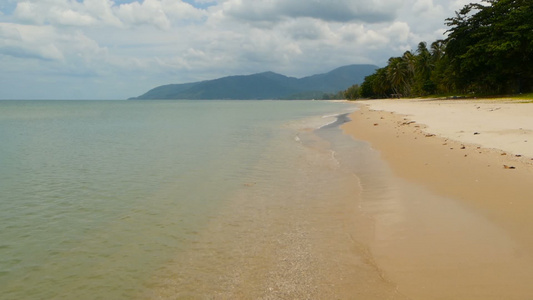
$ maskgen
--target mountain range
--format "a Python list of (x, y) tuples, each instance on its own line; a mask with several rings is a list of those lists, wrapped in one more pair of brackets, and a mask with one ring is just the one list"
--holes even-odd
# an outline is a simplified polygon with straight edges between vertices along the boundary
[(217, 99), (233, 99), (237, 100), (250, 99), (308, 99), (319, 98), (326, 94), (342, 91), (353, 85), (362, 83), (365, 77), (374, 73), (378, 67), (374, 65), (367, 65), (360, 64), (344, 66), (333, 70), (327, 73), (314, 75), (301, 78), (290, 77), (272, 72), (267, 72), (248, 75), (230, 76), (216, 79), (190, 83), (162, 85), (154, 88), (142, 95), (130, 99), (146, 100), (159, 99), (163, 100), (170, 99), (206, 100)]

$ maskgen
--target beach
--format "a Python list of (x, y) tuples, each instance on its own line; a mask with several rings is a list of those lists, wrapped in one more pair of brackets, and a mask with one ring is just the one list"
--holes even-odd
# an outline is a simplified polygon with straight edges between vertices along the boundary
[[(528, 122), (531, 105), (504, 101), (393, 100), (346, 103), (323, 101), (184, 101), (23, 101), (0, 103), (1, 144), (0, 151), (0, 216), (3, 221), (0, 233), (0, 288), (5, 299), (371, 299), (533, 299), (533, 250), (531, 190), (532, 162), (527, 145), (532, 129)], [(512, 150), (460, 139), (464, 137), (494, 140), (516, 136)]]
[(533, 279), (531, 254), (533, 249), (533, 190), (530, 185), (533, 180), (533, 119), (533, 104), (512, 100), (471, 100), (404, 99), (400, 100), (376, 100), (358, 101), (360, 109), (349, 116), (353, 120), (343, 126), (345, 132), (357, 139), (367, 141), (385, 162), (395, 177), (390, 184), (396, 187), (392, 195), (377, 197), (363, 193), (361, 210), (377, 229), (366, 241), (374, 258), (389, 280), (396, 284), (399, 292), (413, 299), (524, 299), (533, 297), (533, 290), (528, 283)]

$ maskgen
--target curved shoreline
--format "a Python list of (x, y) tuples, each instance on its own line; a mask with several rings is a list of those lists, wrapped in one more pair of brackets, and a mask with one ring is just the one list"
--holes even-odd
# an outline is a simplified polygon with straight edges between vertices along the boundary
[[(533, 289), (525, 282), (533, 279), (533, 273), (527, 270), (533, 268), (533, 258), (530, 254), (533, 250), (533, 198), (533, 162), (528, 151), (533, 150), (526, 147), (503, 150), (488, 146), (499, 142), (498, 137), (514, 136), (516, 132), (504, 132), (491, 133), (492, 128), (500, 126), (504, 131), (510, 126), (505, 120), (516, 119), (516, 110), (523, 116), (533, 109), (533, 105), (492, 101), (377, 100), (373, 101), (361, 101), (361, 109), (349, 115), (352, 121), (341, 126), (346, 133), (359, 140), (367, 141), (389, 165), (395, 175), (407, 183), (423, 187), (431, 193), (444, 199), (434, 206), (428, 204), (434, 196), (421, 196), (419, 190), (397, 201), (404, 209), (400, 225), (405, 231), (400, 233), (401, 237), (410, 242), (397, 242), (398, 236), (385, 237), (392, 240), (371, 242), (377, 260), (397, 282), (401, 292), (414, 299), (427, 299), (438, 296), (444, 299), (496, 299), (504, 294), (507, 299), (521, 299), (533, 296)], [(439, 232), (428, 235), (428, 228), (445, 214), (440, 208), (454, 202), (462, 209), (446, 214), (446, 221), (438, 224)], [(452, 254), (441, 255), (442, 250), (432, 246), (431, 238), (438, 242), (445, 238)], [(532, 140), (533, 121), (520, 126), (527, 133), (520, 133), (518, 137)], [(486, 142), (479, 139), (476, 144), (466, 142), (465, 133), (474, 130), (471, 135), (477, 138), (483, 135)], [(457, 275), (444, 277), (431, 281), (431, 275), (444, 273), (451, 268)], [(476, 269), (464, 263), (467, 257), (480, 261)], [(482, 268), (483, 263), (496, 259), (497, 261)], [(494, 106), (500, 107), (496, 114), (489, 109)], [(417, 197), (423, 202), (414, 204), (412, 199)], [(517, 149), (522, 153), (519, 157), (512, 153)], [(445, 231), (444, 235), (435, 239), (435, 235)], [(425, 256), (428, 260), (421, 262), (420, 256)], [(420, 250), (422, 244), (430, 249)], [(515, 273), (516, 279), (508, 278)], [(472, 279), (470, 286), (464, 284)], [(463, 223), (462, 229), (455, 227)], [(489, 276), (498, 272), (500, 276)], [(479, 128), (485, 122), (488, 126)], [(507, 244), (506, 249), (498, 247)], [(477, 240), (480, 235), (485, 238)]]

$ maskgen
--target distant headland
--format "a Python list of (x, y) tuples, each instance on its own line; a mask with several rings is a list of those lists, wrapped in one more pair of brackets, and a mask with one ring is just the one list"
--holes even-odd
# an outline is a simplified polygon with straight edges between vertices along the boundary
[(237, 100), (248, 99), (252, 100), (271, 99), (322, 99), (325, 94), (336, 93), (345, 90), (353, 85), (362, 83), (365, 77), (375, 72), (378, 67), (374, 65), (359, 64), (340, 67), (329, 72), (300, 78), (290, 77), (272, 72), (267, 72), (248, 75), (230, 76), (216, 79), (190, 83), (162, 85), (154, 88), (142, 95), (128, 99), (131, 100), (154, 100), (158, 99), (165, 100), (175, 99), (206, 100), (220, 99)]

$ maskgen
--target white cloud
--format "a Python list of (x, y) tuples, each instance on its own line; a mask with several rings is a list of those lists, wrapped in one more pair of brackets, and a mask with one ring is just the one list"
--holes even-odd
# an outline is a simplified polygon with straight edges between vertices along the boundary
[(141, 2), (136, 1), (129, 3), (117, 4), (110, 0), (85, 0), (81, 2), (70, 0), (25, 0), (18, 3), (14, 14), (18, 19), (26, 23), (74, 26), (99, 26), (128, 27), (143, 25), (149, 25), (166, 30), (170, 29), (173, 21), (177, 22), (185, 20), (198, 20), (205, 16), (205, 11), (195, 8), (191, 5), (179, 0), (145, 0)]
[[(297, 77), (328, 71), (339, 66), (355, 63), (371, 63), (383, 66), (391, 56), (400, 56), (405, 50), (414, 49), (420, 41), (431, 42), (442, 37), (445, 30), (444, 20), (471, 0), (284, 0), (90, 0), (20, 0), (0, 17), (0, 68), (3, 72), (0, 79), (0, 98), (8, 98), (8, 90), (18, 87), (21, 97), (36, 97), (41, 94), (24, 94), (21, 81), (40, 87), (38, 92), (65, 97), (89, 98), (93, 97), (122, 98), (138, 95), (157, 85), (210, 79), (228, 75), (256, 73), (269, 70)], [(45, 80), (48, 85), (39, 85)]]
[(39, 27), (24, 25), (20, 25), (0, 23), (0, 54), (21, 58), (33, 58), (45, 60), (53, 60), (60, 61), (64, 59), (64, 55), (58, 48), (54, 42), (54, 29), (49, 27)]
[(413, 6), (413, 11), (417, 13), (424, 13), (431, 10), (433, 7), (433, 1), (431, 0), (416, 0)]
[(187, 3), (182, 1), (170, 0), (162, 0), (162, 6), (167, 15), (171, 18), (182, 20), (198, 20), (208, 16), (204, 10), (198, 9), (191, 5)]
[(299, 18), (306, 17), (336, 22), (360, 21), (370, 23), (383, 22), (392, 20), (395, 16), (396, 11), (400, 6), (402, 2), (398, 0), (381, 1), (377, 0), (356, 1), (352, 0), (294, 0), (290, 1), (278, 0), (265, 0), (257, 1), (235, 0), (227, 0), (222, 7), (225, 15), (229, 17), (253, 23), (266, 21), (271, 22), (276, 22), (288, 18)]
[(146, 0), (141, 4), (137, 2), (134, 2), (130, 4), (123, 4), (117, 9), (117, 13), (121, 20), (128, 24), (133, 25), (153, 24), (155, 26), (162, 29), (169, 29), (171, 24), (161, 5), (161, 2), (154, 0)]
[(65, 74), (77, 75), (96, 74), (101, 71), (106, 64), (112, 63), (108, 50), (104, 47), (99, 46), (97, 42), (78, 31), (72, 32), (61, 32), (50, 26), (41, 26), (0, 23), (0, 55), (11, 57), (10, 64), (16, 64), (24, 60), (35, 60), (40, 61), (37, 68), (32, 71), (49, 69), (47, 72), (54, 72)]
[(83, 6), (83, 3), (74, 2), (51, 0), (44, 0), (37, 2), (23, 1), (18, 3), (15, 12), (15, 16), (24, 22), (36, 24), (45, 24), (49, 23), (53, 24), (77, 26), (84, 26), (94, 24), (97, 20), (91, 16), (80, 11)]
[(114, 26), (120, 27), (122, 24), (121, 20), (114, 14), (113, 9), (113, 5), (114, 3), (110, 0), (83, 0), (83, 6), (82, 10), (94, 18), (99, 20), (99, 22), (103, 22), (104, 24), (108, 24)]
[(311, 19), (296, 20), (292, 19), (280, 26), (280, 31), (286, 33), (291, 39), (296, 40), (319, 40), (327, 37), (331, 33), (327, 23)]

